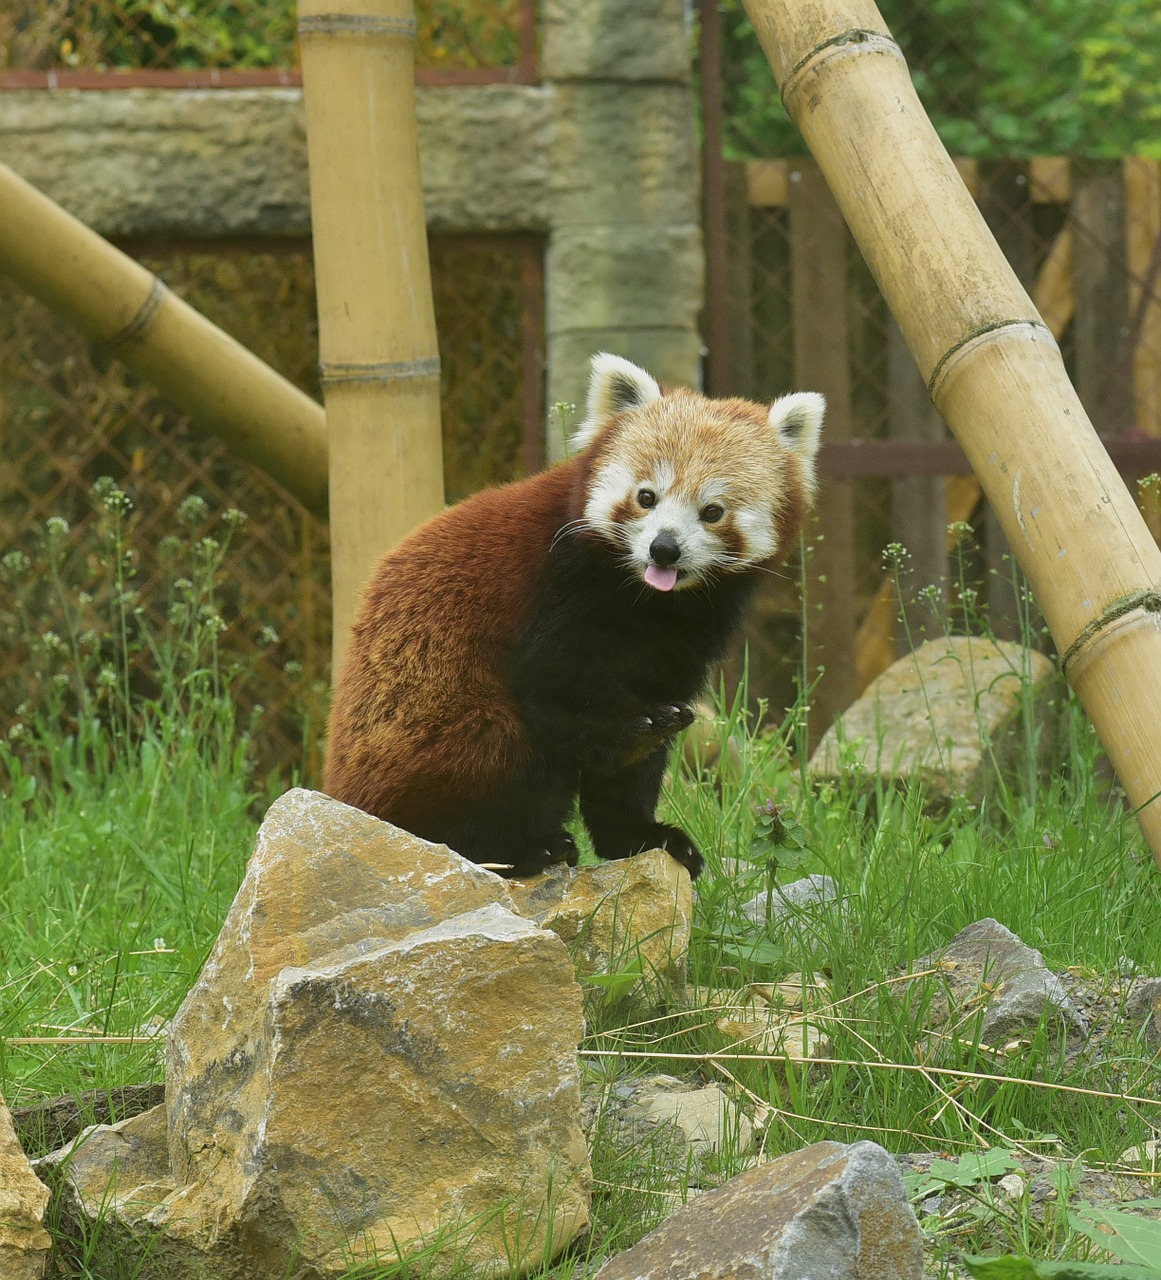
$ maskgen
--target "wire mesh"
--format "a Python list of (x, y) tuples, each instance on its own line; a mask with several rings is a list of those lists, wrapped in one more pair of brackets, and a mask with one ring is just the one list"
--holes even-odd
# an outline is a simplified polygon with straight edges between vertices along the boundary
[[(137, 604), (151, 630), (164, 633), (184, 553), (172, 547), (174, 534), (188, 548), (206, 535), (222, 539), (222, 514), (236, 507), (248, 516), (230, 535), (217, 606), (228, 625), (219, 642), (222, 667), (238, 670), (237, 699), (244, 718), (252, 720), (258, 766), (319, 777), (319, 741), (326, 708), (330, 654), (329, 544), (326, 524), (258, 469), (238, 460), (119, 366), (96, 365), (81, 339), (40, 305), (0, 281), (0, 554), (11, 568), (24, 556), (30, 566), (47, 565), (45, 540), (67, 528), (59, 554), (63, 590), (44, 572), (9, 581), (0, 595), (0, 735), (9, 733), (30, 704), (44, 703), (55, 670), (41, 651), (69, 633), (69, 609), (99, 638), (108, 625), (88, 616), (101, 605), (99, 583), (110, 571), (89, 491), (100, 476), (112, 477), (134, 501), (128, 534)], [(523, 240), (444, 237), (432, 240), (433, 289), (443, 360), (442, 401), (449, 498), (521, 474), (526, 379), (536, 373), (522, 339), (525, 265), (540, 245)], [(179, 246), (168, 252), (155, 246), (141, 259), (177, 292), (305, 390), (317, 396), (317, 342), (312, 261), (307, 243), (278, 248)], [(141, 652), (134, 682), (149, 692), (152, 659)]]

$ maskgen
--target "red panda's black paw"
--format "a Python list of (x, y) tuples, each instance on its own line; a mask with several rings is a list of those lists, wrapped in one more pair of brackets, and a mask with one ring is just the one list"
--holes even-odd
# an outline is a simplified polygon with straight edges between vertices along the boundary
[(666, 824), (656, 823), (650, 828), (649, 839), (646, 848), (663, 848), (689, 871), (691, 879), (697, 879), (704, 867), (704, 858), (691, 838), (681, 829)]
[(546, 840), (543, 846), (539, 846), (527, 851), (515, 859), (510, 870), (501, 873), (508, 878), (522, 878), (540, 873), (552, 866), (563, 863), (572, 868), (577, 865), (579, 854), (574, 838), (567, 832), (563, 831)]
[(688, 703), (676, 703), (659, 706), (650, 710), (648, 714), (638, 717), (633, 726), (636, 733), (643, 736), (668, 737), (687, 727), (695, 718), (695, 712)]

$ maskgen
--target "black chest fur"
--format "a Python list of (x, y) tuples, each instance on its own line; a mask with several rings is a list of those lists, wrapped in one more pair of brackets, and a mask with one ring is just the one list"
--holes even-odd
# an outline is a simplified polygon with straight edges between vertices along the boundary
[(659, 592), (639, 581), (605, 545), (577, 537), (563, 542), (550, 555), (536, 605), (515, 646), (512, 672), (514, 693), (531, 729), (551, 708), (562, 714), (613, 722), (639, 715), (660, 704), (692, 701), (702, 690), (710, 665), (722, 655), (741, 618), (753, 588), (753, 574), (721, 575), (716, 581), (673, 592)]

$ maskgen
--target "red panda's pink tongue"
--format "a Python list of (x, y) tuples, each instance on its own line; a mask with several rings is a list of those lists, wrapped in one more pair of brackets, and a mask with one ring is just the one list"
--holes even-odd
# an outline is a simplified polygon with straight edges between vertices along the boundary
[(650, 563), (646, 568), (644, 575), (645, 582), (657, 590), (667, 592), (673, 589), (677, 580), (678, 572), (675, 567), (661, 567)]

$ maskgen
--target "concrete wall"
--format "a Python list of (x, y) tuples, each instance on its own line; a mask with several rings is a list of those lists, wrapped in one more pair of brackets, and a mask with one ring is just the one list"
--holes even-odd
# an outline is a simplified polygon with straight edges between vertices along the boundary
[[(438, 232), (538, 232), (546, 234), (547, 409), (560, 402), (583, 405), (588, 357), (603, 348), (635, 359), (665, 382), (692, 384), (699, 378), (700, 342), (696, 326), (703, 293), (695, 121), (683, 0), (544, 0), (542, 85), (419, 89), (418, 108), (424, 195), (429, 229)], [(110, 236), (299, 236), (310, 233), (309, 189), (301, 92), (291, 89), (0, 92), (0, 159), (101, 233)], [(565, 448), (555, 413), (547, 413), (548, 456), (559, 459)]]

